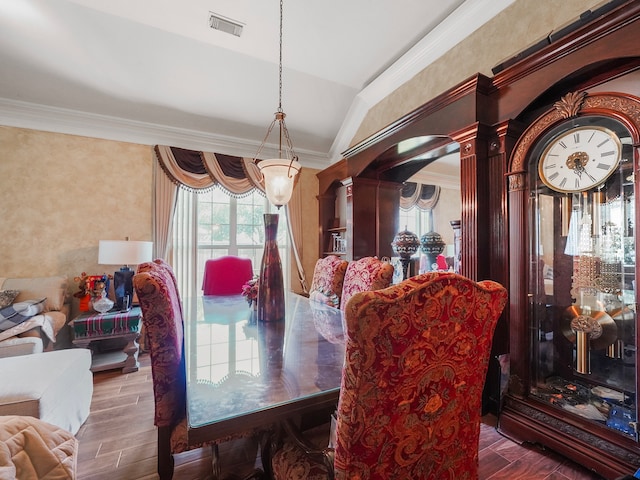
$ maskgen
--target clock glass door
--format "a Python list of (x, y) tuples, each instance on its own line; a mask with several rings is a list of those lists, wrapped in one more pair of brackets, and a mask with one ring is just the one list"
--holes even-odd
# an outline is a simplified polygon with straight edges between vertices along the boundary
[[(529, 226), (531, 234), (530, 268), (531, 368), (530, 395), (542, 402), (622, 435), (637, 439), (636, 316), (636, 237), (635, 188), (633, 150), (629, 133), (620, 122), (604, 117), (578, 117), (556, 127), (537, 143), (530, 160), (530, 213)], [(586, 189), (579, 185), (590, 168), (587, 157), (598, 155), (580, 144), (558, 161), (572, 170), (560, 172), (576, 182), (554, 185), (553, 179), (544, 178), (543, 160), (549, 151), (555, 152), (564, 148), (556, 146), (575, 141), (585, 132), (612, 132), (620, 154), (619, 161), (593, 186)], [(602, 163), (599, 155), (592, 166)], [(559, 164), (554, 160), (550, 163), (554, 169)], [(573, 163), (579, 156), (581, 163)]]

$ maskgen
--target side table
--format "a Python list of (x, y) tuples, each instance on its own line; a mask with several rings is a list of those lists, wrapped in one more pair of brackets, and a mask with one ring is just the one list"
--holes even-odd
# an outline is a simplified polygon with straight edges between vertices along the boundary
[[(115, 311), (110, 311), (104, 314), (100, 314), (96, 312), (84, 312), (72, 320), (74, 336), (73, 344), (78, 347), (89, 348), (92, 352), (92, 362), (91, 371), (95, 372), (112, 369), (122, 368), (122, 373), (128, 373), (138, 371), (139, 367), (138, 357), (139, 349), (138, 339), (140, 334), (140, 328), (141, 310), (139, 306), (134, 306), (127, 312)], [(127, 342), (123, 349), (119, 351), (99, 352), (97, 347), (99, 342), (113, 339), (120, 339)]]

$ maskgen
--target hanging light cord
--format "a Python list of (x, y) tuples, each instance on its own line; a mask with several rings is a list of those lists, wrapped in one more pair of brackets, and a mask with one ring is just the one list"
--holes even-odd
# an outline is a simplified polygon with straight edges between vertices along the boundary
[[(279, 92), (278, 113), (284, 113), (282, 109), (282, 74), (283, 54), (282, 56), (283, 48), (283, 0), (280, 0), (280, 7), (279, 40)], [(284, 116), (282, 118), (284, 121)]]
[(294, 151), (292, 142), (284, 119), (286, 116), (282, 108), (282, 96), (283, 84), (282, 80), (283, 64), (282, 58), (283, 46), (283, 0), (280, 0), (279, 49), (279, 93), (278, 108), (274, 119), (271, 123), (265, 136), (254, 159), (257, 163), (260, 154), (269, 137), (276, 122), (278, 122), (280, 131), (279, 134), (279, 157), (282, 158), (282, 145), (283, 135), (286, 142), (287, 156), (290, 160), (288, 175), (290, 175), (291, 166), (298, 158)]

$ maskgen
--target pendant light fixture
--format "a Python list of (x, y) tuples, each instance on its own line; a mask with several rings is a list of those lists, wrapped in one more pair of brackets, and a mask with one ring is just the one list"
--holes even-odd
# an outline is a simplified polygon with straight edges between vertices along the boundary
[[(295, 179), (301, 168), (298, 158), (293, 149), (293, 145), (288, 132), (285, 121), (286, 115), (282, 108), (282, 64), (283, 0), (280, 0), (279, 59), (279, 99), (278, 108), (274, 118), (269, 127), (267, 133), (258, 150), (254, 159), (263, 176), (266, 195), (269, 201), (279, 208), (290, 200), (292, 193)], [(278, 152), (279, 158), (259, 160), (260, 154), (277, 122), (279, 133), (278, 143), (279, 147)]]

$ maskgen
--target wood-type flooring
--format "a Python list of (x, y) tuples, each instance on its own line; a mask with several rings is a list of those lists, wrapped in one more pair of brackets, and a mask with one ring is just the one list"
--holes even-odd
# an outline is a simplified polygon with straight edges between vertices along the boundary
[[(94, 391), (89, 418), (77, 434), (80, 444), (78, 458), (78, 480), (157, 480), (156, 467), (157, 453), (155, 428), (153, 424), (154, 408), (150, 363), (148, 354), (141, 354), (139, 359), (141, 367), (138, 372), (123, 374), (118, 370), (94, 373)], [(483, 418), (479, 449), (480, 480), (601, 480), (599, 476), (551, 451), (532, 445), (519, 445), (499, 434), (495, 429), (495, 417), (490, 415)], [(251, 471), (256, 463), (257, 446), (250, 441), (241, 440), (221, 445), (220, 452), (224, 472), (239, 474)], [(199, 449), (176, 456), (175, 480), (197, 480), (210, 478), (210, 455), (208, 449)]]

